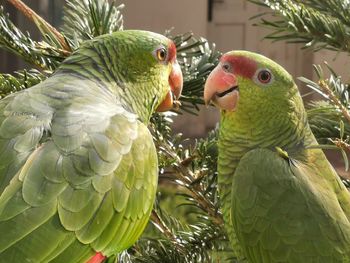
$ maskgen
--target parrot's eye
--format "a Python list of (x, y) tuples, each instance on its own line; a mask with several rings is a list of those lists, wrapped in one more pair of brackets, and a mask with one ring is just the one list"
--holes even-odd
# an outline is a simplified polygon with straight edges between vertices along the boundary
[(165, 48), (160, 48), (156, 50), (156, 58), (161, 62), (165, 61), (167, 57), (167, 52)]
[(230, 64), (226, 62), (227, 63), (223, 63), (222, 65), (222, 69), (226, 72), (231, 72), (231, 68), (232, 68)]
[(273, 80), (273, 76), (271, 72), (267, 69), (259, 69), (256, 75), (256, 79), (258, 82), (258, 84), (270, 84)]

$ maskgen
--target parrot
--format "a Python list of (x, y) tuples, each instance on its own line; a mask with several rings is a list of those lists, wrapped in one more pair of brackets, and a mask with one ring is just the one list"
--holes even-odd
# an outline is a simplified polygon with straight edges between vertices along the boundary
[(208, 76), (204, 86), (204, 101), (208, 104), (213, 103), (220, 111), (220, 117), (218, 145), (218, 187), (221, 209), (224, 220), (224, 225), (234, 253), (239, 262), (262, 263), (309, 263), (314, 262), (321, 263), (350, 262), (350, 194), (320, 148), (309, 126), (307, 116), (301, 96), (292, 76), (280, 65), (263, 55), (243, 50), (233, 50), (222, 55), (217, 65)]
[(133, 245), (141, 235), (149, 219), (156, 193), (158, 174), (157, 152), (150, 132), (147, 127), (154, 112), (170, 110), (181, 94), (184, 79), (176, 55), (176, 47), (173, 41), (160, 34), (139, 30), (126, 30), (104, 35), (83, 42), (78, 49), (65, 59), (49, 78), (34, 86), (6, 97), (0, 101), (0, 262), (12, 263), (25, 262), (75, 263), (79, 262), (97, 263), (105, 261), (107, 257), (114, 256)]

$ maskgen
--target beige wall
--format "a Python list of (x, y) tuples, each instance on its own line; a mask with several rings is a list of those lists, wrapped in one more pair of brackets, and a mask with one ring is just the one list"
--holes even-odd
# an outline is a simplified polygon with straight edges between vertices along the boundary
[(145, 0), (124, 0), (125, 8), (123, 11), (125, 18), (124, 22), (126, 29), (143, 29), (153, 31), (160, 33), (164, 33), (165, 31), (174, 27), (174, 33), (184, 33), (190, 31), (199, 36), (206, 36), (207, 6), (207, 0), (151, 0), (153, 1)]
[[(321, 50), (323, 51), (316, 52), (314, 55), (314, 59), (313, 63), (316, 64), (324, 65), (324, 61), (328, 61), (327, 62), (335, 71), (338, 75), (343, 76), (342, 80), (346, 82), (350, 82), (350, 57), (345, 53), (338, 53), (333, 51), (325, 50)], [(328, 74), (328, 70), (327, 72), (326, 67), (324, 67), (324, 72)], [(315, 79), (315, 75), (314, 73), (314, 77)]]

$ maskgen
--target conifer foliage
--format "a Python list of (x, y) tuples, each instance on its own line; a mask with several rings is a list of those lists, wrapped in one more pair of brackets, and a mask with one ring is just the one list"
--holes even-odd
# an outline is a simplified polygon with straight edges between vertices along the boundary
[[(155, 262), (168, 263), (221, 262), (234, 262), (224, 229), (222, 216), (219, 209), (220, 199), (217, 190), (216, 160), (217, 156), (217, 131), (213, 131), (205, 138), (190, 144), (179, 134), (174, 135), (171, 129), (172, 117), (185, 111), (196, 114), (203, 102), (202, 98), (203, 86), (207, 76), (217, 63), (221, 53), (205, 39), (187, 32), (172, 37), (171, 32), (164, 32), (175, 42), (178, 52), (178, 59), (184, 75), (184, 88), (179, 111), (153, 115), (150, 126), (158, 152), (160, 168), (159, 193), (149, 225), (140, 240), (131, 248), (115, 258), (110, 258), (107, 262)], [(33, 86), (51, 75), (61, 62), (73, 52), (84, 41), (100, 35), (124, 29), (123, 22), (123, 1), (93, 0), (67, 0), (64, 10), (63, 25), (59, 31), (55, 29), (19, 0), (7, 0), (18, 8), (20, 14), (25, 14), (36, 24), (42, 35), (42, 41), (36, 41), (14, 24), (4, 8), (0, 6), (0, 47), (16, 55), (31, 65), (32, 69), (20, 69), (12, 74), (0, 74), (0, 94), (1, 98), (11, 93)], [(337, 0), (322, 1), (310, 0), (305, 1), (291, 0), (250, 0), (256, 4), (266, 7), (267, 12), (254, 18), (258, 25), (270, 28), (272, 31), (266, 38), (276, 41), (281, 40), (293, 43), (304, 43), (306, 47), (317, 51), (325, 48), (350, 53), (350, 24), (349, 1)], [(349, 86), (329, 66), (314, 66), (318, 77), (317, 82), (301, 78), (312, 90), (321, 94), (325, 100), (312, 102), (308, 106), (308, 114), (311, 127), (324, 148), (340, 149), (347, 163), (346, 153), (349, 149), (350, 122), (349, 105)]]

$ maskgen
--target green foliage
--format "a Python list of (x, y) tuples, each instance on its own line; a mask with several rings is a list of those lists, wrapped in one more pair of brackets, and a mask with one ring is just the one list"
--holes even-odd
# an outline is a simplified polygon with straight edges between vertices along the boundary
[(46, 76), (38, 70), (33, 69), (28, 71), (26, 70), (19, 71), (14, 73), (14, 75), (8, 74), (0, 74), (0, 98), (2, 98), (11, 93), (13, 93), (22, 90), (39, 83), (40, 82), (44, 79), (46, 78)]
[(120, 10), (125, 6), (122, 4), (117, 6), (115, 1), (104, 1), (82, 0), (72, 0), (67, 2), (64, 8), (64, 14), (63, 18), (64, 24), (62, 29), (66, 36), (71, 41), (70, 43), (75, 47), (79, 46), (80, 42), (90, 39), (103, 34), (111, 33), (116, 31), (123, 30), (123, 17)]
[(350, 24), (349, 7), (349, 2), (341, 0), (320, 1), (312, 0), (303, 1), (295, 0), (249, 0), (252, 2), (270, 8), (272, 11), (261, 14), (255, 17), (260, 17), (260, 21), (256, 24), (271, 29), (273, 32), (266, 36), (267, 39), (271, 39), (275, 41), (287, 41), (291, 43), (304, 43), (306, 48), (311, 48), (316, 51), (324, 48), (339, 51), (350, 52), (350, 33), (349, 28)]
[[(334, 139), (346, 136), (350, 136), (350, 116), (349, 111), (350, 107), (349, 100), (349, 85), (343, 82), (340, 76), (335, 73), (333, 69), (326, 64), (329, 74), (327, 78), (321, 66), (314, 66), (315, 71), (318, 78), (318, 81), (312, 81), (303, 77), (298, 78), (303, 82), (311, 89), (318, 94), (322, 96), (324, 100), (311, 102), (308, 106), (308, 117), (310, 125), (316, 137), (320, 143), (331, 143)], [(341, 122), (344, 128), (341, 133)]]
[(341, 119), (345, 124), (345, 134), (350, 136), (350, 123), (346, 122), (340, 110), (329, 102), (327, 101), (313, 101), (309, 103), (307, 111), (308, 115), (309, 121), (310, 126), (316, 138), (318, 139), (319, 143), (325, 144), (326, 143), (330, 143), (329, 138), (335, 139), (339, 137), (340, 133), (340, 125)]
[[(161, 223), (152, 220), (157, 229), (169, 229), (171, 234), (157, 238), (147, 238), (141, 239), (136, 247), (141, 246), (137, 251), (131, 250), (127, 256), (138, 262), (213, 262), (219, 255), (222, 261), (225, 258), (232, 258), (232, 253), (229, 248), (223, 224), (222, 216), (219, 210), (220, 205), (217, 189), (217, 175), (216, 171), (217, 149), (216, 143), (218, 134), (216, 130), (210, 133), (207, 138), (196, 141), (193, 146), (184, 147), (185, 140), (179, 135), (174, 136), (170, 128), (172, 121), (171, 117), (174, 113), (154, 114), (150, 127), (158, 150), (158, 156), (160, 164), (160, 181), (159, 189), (164, 194), (169, 185), (178, 193), (173, 195), (171, 204), (165, 203), (164, 197), (160, 199), (156, 210), (161, 219)], [(169, 216), (177, 214), (176, 218)]]
[(25, 34), (13, 24), (9, 17), (5, 12), (2, 6), (0, 8), (0, 46), (4, 49), (15, 54), (20, 57), (25, 61), (34, 66), (40, 69), (51, 70), (55, 69), (59, 63), (63, 60), (62, 51), (44, 42), (38, 42), (31, 39), (29, 33)]
[(167, 239), (152, 239), (142, 240), (135, 246), (131, 250), (131, 254), (124, 253), (121, 257), (121, 262), (128, 262), (153, 263), (157, 262), (180, 263), (203, 262), (217, 262), (213, 253), (207, 253), (213, 251), (223, 250), (226, 248), (222, 245), (228, 242), (224, 239), (225, 235), (222, 231), (223, 229), (214, 224), (199, 223), (196, 225), (188, 226), (181, 231), (177, 231), (177, 243), (179, 247), (177, 247)]
[(340, 138), (340, 122), (344, 123), (344, 132), (343, 136), (350, 136), (350, 116), (348, 113), (350, 108), (349, 101), (349, 85), (343, 82), (340, 76), (339, 77), (329, 65), (325, 64), (328, 71), (327, 78), (321, 66), (314, 66), (315, 71), (319, 81), (312, 81), (303, 77), (298, 78), (303, 82), (311, 89), (318, 94), (322, 96), (324, 100), (317, 101), (313, 101), (309, 104), (307, 109), (309, 122), (314, 134), (320, 143), (330, 143), (330, 139)]

